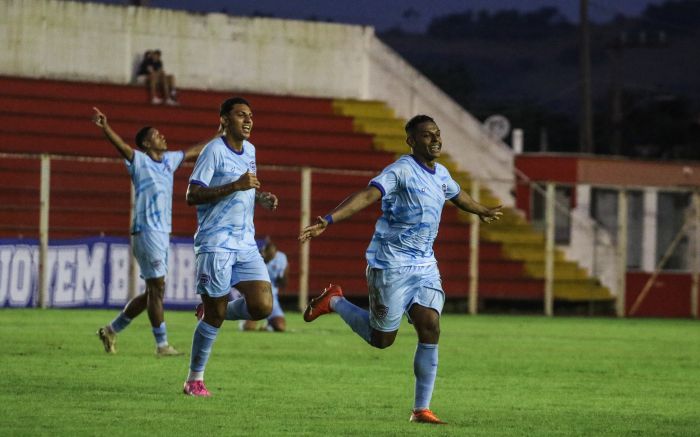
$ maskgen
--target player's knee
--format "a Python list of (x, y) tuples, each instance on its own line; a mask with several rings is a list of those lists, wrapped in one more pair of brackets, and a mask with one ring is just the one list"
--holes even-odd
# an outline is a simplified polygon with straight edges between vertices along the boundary
[(440, 332), (440, 327), (438, 322), (433, 322), (435, 323), (429, 323), (425, 328), (424, 326), (424, 331), (429, 335), (436, 337), (439, 337), (441, 330)]
[(216, 301), (212, 301), (211, 299), (206, 299), (208, 300), (204, 300), (204, 316), (202, 320), (206, 323), (217, 328), (221, 327), (225, 319), (227, 304)]
[(205, 309), (205, 314), (202, 320), (204, 322), (214, 327), (219, 328), (221, 327), (225, 319), (224, 315), (218, 314), (215, 313), (217, 312), (206, 313)]
[(149, 293), (150, 297), (162, 299), (164, 295), (165, 289), (165, 283), (163, 278), (158, 278), (153, 280), (149, 280), (148, 283), (147, 292)]
[(370, 345), (376, 348), (381, 349), (385, 349), (389, 347), (394, 343), (395, 338), (395, 334), (391, 335), (380, 334), (375, 331), (371, 334)]
[(248, 310), (253, 320), (261, 320), (268, 317), (272, 310), (272, 302), (265, 299), (255, 302), (249, 302), (248, 306)]
[(385, 349), (389, 347), (393, 344), (394, 340), (385, 341), (387, 340), (373, 340), (370, 344), (374, 347), (378, 349)]
[(435, 343), (439, 340), (440, 334), (440, 327), (439, 322), (428, 322), (416, 327), (418, 335), (420, 341), (426, 343)]

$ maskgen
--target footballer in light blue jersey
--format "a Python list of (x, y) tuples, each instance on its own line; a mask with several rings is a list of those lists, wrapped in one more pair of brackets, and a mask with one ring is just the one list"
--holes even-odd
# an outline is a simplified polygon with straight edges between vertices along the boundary
[(116, 334), (127, 327), (133, 318), (147, 310), (156, 342), (156, 355), (161, 356), (182, 355), (168, 344), (163, 311), (163, 302), (168, 261), (169, 237), (172, 226), (173, 175), (183, 161), (196, 159), (205, 144), (199, 144), (184, 151), (168, 152), (166, 138), (156, 129), (149, 126), (140, 129), (135, 138), (136, 144), (140, 150), (135, 150), (129, 145), (109, 126), (106, 115), (94, 107), (93, 122), (102, 129), (105, 136), (124, 158), (135, 190), (135, 202), (131, 227), (132, 241), (132, 250), (141, 270), (141, 274), (146, 282), (146, 290), (144, 294), (135, 297), (128, 302), (122, 312), (109, 324), (97, 330), (106, 352), (115, 353)]
[(447, 169), (438, 163), (431, 169), (411, 155), (405, 155), (384, 169), (380, 175), (371, 180), (370, 185), (376, 187), (382, 194), (382, 215), (377, 221), (374, 234), (366, 253), (367, 262), (370, 267), (385, 269), (412, 265), (417, 267), (436, 263), (433, 251), (433, 243), (437, 235), (443, 207), (446, 200), (451, 199), (459, 194), (461, 188), (451, 177)]
[[(195, 165), (188, 188), (186, 197), (188, 204), (197, 206), (198, 227), (195, 236), (195, 259), (196, 289), (203, 299), (196, 312), (199, 321), (193, 336), (190, 370), (183, 388), (185, 394), (193, 396), (211, 396), (204, 383), (204, 371), (213, 343), (224, 320), (260, 320), (270, 315), (273, 299), (268, 271), (255, 243), (254, 210), (256, 203), (271, 210), (276, 209), (278, 201), (272, 193), (256, 191), (262, 186), (256, 175), (255, 147), (248, 141), (253, 125), (253, 115), (250, 104), (243, 98), (235, 97), (222, 102), (220, 109), (220, 129), (224, 134), (206, 145)], [(243, 295), (229, 302), (228, 297), (233, 286)]]
[(369, 298), (369, 312), (344, 299), (341, 286), (332, 283), (316, 298), (311, 300), (304, 313), (304, 320), (310, 322), (327, 313), (337, 312), (348, 326), (371, 346), (385, 348), (393, 344), (404, 312), (415, 328), (418, 338), (414, 360), (415, 388), (414, 407), (410, 417), (410, 421), (437, 424), (445, 423), (429, 410), (438, 364), (439, 321), (445, 297), (433, 250), (433, 243), (437, 235), (443, 205), (447, 199), (464, 211), (476, 214), (486, 223), (499, 219), (502, 214), (501, 207), (489, 208), (474, 201), (452, 178), (446, 168), (434, 161), (441, 155), (442, 142), (438, 126), (430, 116), (418, 115), (409, 120), (405, 127), (407, 142), (413, 153), (403, 156), (383, 170), (381, 174), (371, 180), (368, 187), (350, 196), (331, 212), (303, 230), (298, 238), (303, 242), (318, 236), (332, 224), (344, 220), (381, 199), (382, 216), (377, 220), (375, 231), (366, 253), (368, 265), (366, 272)]
[[(197, 213), (198, 227), (194, 237), (195, 253), (243, 251), (257, 250), (255, 239), (255, 230), (253, 221), (255, 201), (255, 189), (241, 191), (235, 191), (213, 203), (197, 204)], [(217, 187), (234, 182), (247, 173), (256, 174), (255, 146), (245, 139), (240, 151), (231, 148), (224, 136), (213, 140), (205, 147), (197, 161), (190, 179), (190, 184), (205, 187)]]
[(164, 152), (159, 160), (154, 159), (145, 153), (135, 150), (131, 161), (125, 160), (127, 168), (134, 186), (135, 196), (134, 211), (131, 232), (135, 234), (144, 231), (153, 231), (167, 233), (171, 232), (172, 222), (173, 175), (185, 158), (185, 151)]

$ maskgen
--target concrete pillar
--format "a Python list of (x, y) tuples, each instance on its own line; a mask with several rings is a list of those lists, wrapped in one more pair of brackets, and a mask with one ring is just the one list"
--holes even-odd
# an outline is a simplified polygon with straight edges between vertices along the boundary
[(545, 287), (544, 294), (544, 311), (546, 316), (553, 316), (553, 305), (554, 297), (553, 293), (554, 281), (555, 234), (555, 202), (556, 184), (552, 182), (548, 182), (546, 186), (545, 226), (546, 224), (545, 237), (545, 278), (544, 283)]
[(512, 147), (515, 154), (522, 154), (524, 147), (524, 134), (522, 129), (513, 129), (512, 134)]
[(655, 270), (657, 258), (657, 220), (658, 198), (658, 189), (655, 187), (645, 187), (643, 195), (643, 207), (644, 215), (643, 219), (642, 263), (642, 270), (646, 272), (652, 272)]

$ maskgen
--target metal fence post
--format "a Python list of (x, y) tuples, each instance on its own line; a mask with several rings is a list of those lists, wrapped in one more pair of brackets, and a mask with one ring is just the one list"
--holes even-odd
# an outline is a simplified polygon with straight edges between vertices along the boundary
[(49, 299), (48, 292), (49, 278), (48, 253), (49, 229), (50, 186), (51, 157), (47, 154), (41, 154), (40, 187), (40, 200), (39, 235), (40, 239), (39, 254), (38, 279), (38, 294), (37, 305), (41, 308), (47, 308)]
[[(304, 310), (308, 304), (309, 274), (310, 241), (300, 243), (299, 250), (299, 287), (298, 304), (300, 310)], [(300, 231), (310, 224), (311, 210), (311, 181), (312, 176), (310, 167), (304, 167), (301, 171), (301, 193), (300, 216)]]
[[(469, 267), (469, 314), (476, 315), (478, 311), (478, 293), (479, 273), (478, 269), (479, 263), (479, 240), (480, 218), (475, 214), (471, 214), (470, 240), (469, 245), (470, 250)], [(476, 202), (480, 202), (480, 182), (473, 178), (471, 185), (471, 196)]]
[(626, 313), (625, 304), (626, 306), (626, 281), (627, 259), (627, 243), (628, 221), (628, 211), (627, 192), (623, 187), (618, 193), (618, 215), (617, 219), (618, 223), (617, 242), (617, 263), (618, 273), (616, 303), (616, 315), (619, 317), (625, 317)]
[(544, 311), (546, 316), (553, 316), (553, 310), (554, 260), (555, 214), (555, 192), (556, 184), (548, 181), (546, 189), (545, 224), (546, 229), (545, 234), (545, 276)]

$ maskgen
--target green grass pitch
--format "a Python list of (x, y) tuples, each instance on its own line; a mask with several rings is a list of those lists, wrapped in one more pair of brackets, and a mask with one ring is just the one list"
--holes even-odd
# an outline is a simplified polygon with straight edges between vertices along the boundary
[(186, 398), (180, 391), (188, 368), (188, 357), (195, 320), (191, 312), (167, 312), (170, 343), (187, 352), (187, 356), (157, 359), (154, 355), (154, 344), (145, 313), (118, 337), (116, 356), (106, 355), (94, 332), (118, 313), (113, 310), (0, 310), (0, 363), (3, 385), (0, 395), (0, 435), (152, 435), (231, 435), (254, 436), (293, 435), (377, 435), (529, 436), (550, 435), (573, 436), (700, 436), (700, 324), (689, 320), (641, 320), (447, 315), (443, 316), (439, 371), (431, 408), (450, 425), (440, 427), (408, 423), (413, 393), (412, 357), (417, 337), (405, 321), (395, 344), (384, 351), (370, 348), (346, 327), (337, 315), (326, 316), (306, 325), (298, 313), (288, 314), (289, 333), (239, 333), (236, 321), (223, 324), (205, 375), (212, 399)]

